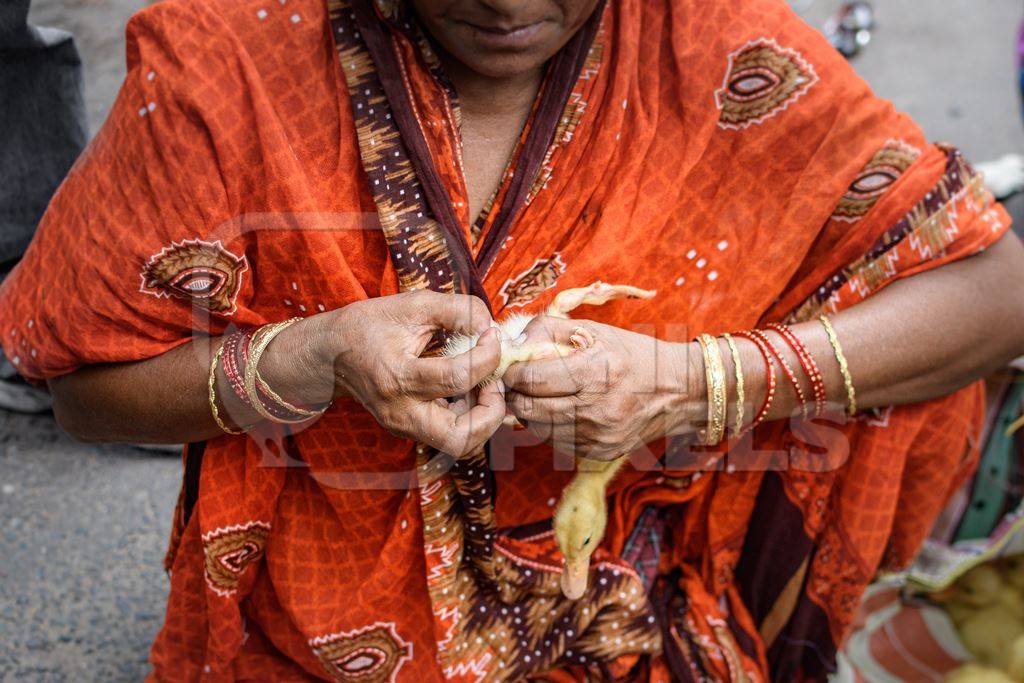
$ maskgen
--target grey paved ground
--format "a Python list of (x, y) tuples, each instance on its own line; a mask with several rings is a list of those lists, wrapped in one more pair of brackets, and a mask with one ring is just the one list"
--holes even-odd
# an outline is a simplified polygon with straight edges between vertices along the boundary
[[(1024, 152), (1024, 129), (1019, 115), (1014, 52), (1017, 31), (1024, 13), (1024, 4), (1018, 0), (875, 0), (877, 26), (872, 43), (853, 61), (856, 68), (871, 83), (877, 94), (890, 100), (917, 120), (931, 139), (952, 142), (961, 147), (971, 159), (982, 160), (1013, 152)], [(804, 13), (811, 21), (827, 15), (838, 3), (818, 0)], [(806, 2), (793, 0), (793, 6), (802, 7)]]
[[(59, 430), (50, 416), (21, 417), (0, 410), (0, 681), (138, 681), (146, 674), (148, 648), (162, 621), (167, 583), (161, 564), (180, 480), (179, 458), (155, 456), (124, 446), (92, 446), (76, 443)], [(124, 25), (129, 15), (147, 3), (138, 0), (34, 0), (30, 19), (36, 24), (56, 26), (74, 32), (85, 64), (90, 127), (94, 132), (104, 120), (123, 76)]]
[[(146, 651), (162, 617), (167, 584), (160, 565), (179, 480), (178, 459), (143, 454), (124, 447), (98, 447), (76, 444), (60, 433), (50, 417), (25, 417), (0, 412), (0, 681), (124, 681), (141, 679), (146, 670)], [(915, 116), (932, 138), (955, 141), (976, 160), (1024, 150), (1015, 86), (1013, 51), (1016, 27), (1024, 10), (1019, 0), (877, 0), (879, 26), (873, 42), (855, 64), (881, 94)], [(32, 20), (74, 30), (87, 65), (88, 101), (94, 131), (105, 116), (122, 74), (123, 26), (128, 15), (144, 3), (139, 0), (35, 0)], [(813, 19), (826, 15), (837, 3), (816, 0), (805, 11)]]
[(69, 31), (75, 36), (85, 67), (86, 97), (91, 129), (94, 133), (105, 119), (125, 74), (124, 53), (124, 31), (127, 20), (134, 12), (154, 2), (143, 0), (31, 0), (29, 21), (36, 25), (53, 26)]
[(51, 417), (23, 417), (0, 411), (0, 680), (53, 681), (128, 681), (141, 679), (149, 644), (161, 622), (167, 582), (161, 567), (170, 515), (179, 481), (177, 458), (156, 458), (118, 446), (89, 447), (74, 442), (57, 430)]

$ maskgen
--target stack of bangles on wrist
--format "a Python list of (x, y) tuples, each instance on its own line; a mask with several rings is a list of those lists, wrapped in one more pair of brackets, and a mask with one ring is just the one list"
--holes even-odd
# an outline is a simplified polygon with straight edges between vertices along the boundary
[(294, 318), (289, 320), (264, 326), (256, 329), (239, 330), (226, 336), (211, 360), (208, 383), (209, 402), (212, 416), (222, 431), (229, 434), (241, 434), (245, 431), (231, 429), (220, 416), (217, 404), (217, 366), (221, 367), (232, 391), (239, 400), (266, 420), (281, 424), (295, 424), (305, 422), (324, 413), (330, 403), (310, 409), (294, 405), (284, 400), (264, 381), (259, 372), (259, 361), (271, 342), (278, 334), (302, 318)]
[[(827, 392), (819, 365), (803, 343), (787, 325), (769, 322), (765, 327), (779, 335), (795, 354), (810, 387), (811, 395), (807, 396), (798, 378), (795, 370), (766, 333), (760, 330), (750, 330), (722, 335), (730, 354), (735, 382), (735, 411), (732, 436), (738, 436), (757, 427), (766, 419), (776, 394), (778, 380), (777, 365), (793, 388), (800, 406), (801, 414), (804, 418), (821, 416), (826, 410)], [(706, 427), (701, 431), (701, 443), (706, 446), (718, 445), (724, 438), (727, 428), (729, 401), (727, 376), (723, 355), (716, 338), (703, 333), (697, 339), (702, 351), (706, 378), (708, 411)], [(767, 387), (764, 402), (749, 425), (744, 425), (745, 377), (740, 355), (733, 337), (741, 337), (750, 341), (757, 347), (765, 363)], [(846, 411), (850, 416), (857, 412), (856, 393), (845, 356), (832, 324), (826, 316), (820, 316), (820, 322), (824, 328), (843, 379), (847, 400)]]

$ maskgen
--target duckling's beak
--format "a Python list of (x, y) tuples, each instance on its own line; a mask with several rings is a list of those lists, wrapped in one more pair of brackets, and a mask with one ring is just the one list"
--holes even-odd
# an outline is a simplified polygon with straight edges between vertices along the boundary
[(566, 560), (560, 582), (562, 591), (565, 596), (571, 600), (576, 600), (582, 597), (586, 591), (588, 582), (589, 566), (589, 556), (572, 560)]

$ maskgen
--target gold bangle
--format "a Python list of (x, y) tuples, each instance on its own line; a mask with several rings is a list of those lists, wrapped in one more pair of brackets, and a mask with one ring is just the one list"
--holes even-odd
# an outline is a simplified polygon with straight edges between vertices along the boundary
[(236, 435), (245, 434), (244, 430), (235, 430), (231, 428), (221, 419), (217, 406), (216, 383), (216, 371), (223, 352), (223, 343), (214, 354), (211, 362), (208, 381), (208, 397), (211, 413), (216, 423), (221, 430), (227, 434), (232, 435)]
[[(273, 401), (279, 406), (286, 410), (308, 418), (317, 416), (323, 413), (327, 406), (319, 410), (310, 410), (296, 406), (288, 402), (275, 392), (262, 377), (259, 372), (258, 364), (254, 364), (255, 380), (259, 388)], [(276, 329), (267, 330), (269, 337), (265, 340), (260, 351), (260, 355), (266, 349), (273, 338), (287, 327), (302, 319), (297, 317), (267, 327)], [(258, 334), (263, 330), (258, 330)]]
[(847, 409), (847, 413), (852, 416), (857, 412), (856, 398), (856, 394), (851, 374), (844, 354), (837, 335), (829, 319), (825, 315), (821, 315), (820, 320), (826, 332), (829, 341), (833, 349), (844, 383), (848, 400)]
[(257, 367), (256, 372), (256, 381), (260, 390), (264, 392), (267, 396), (285, 410), (310, 418), (320, 415), (326, 410), (326, 405), (323, 409), (317, 410), (311, 410), (296, 406), (288, 402), (278, 395), (261, 377)]
[(704, 446), (714, 446), (721, 442), (723, 438), (726, 424), (726, 386), (724, 364), (716, 339), (707, 334), (702, 334), (698, 338), (703, 353), (708, 391), (708, 421)]
[(736, 411), (734, 433), (737, 437), (742, 432), (743, 428), (745, 393), (745, 382), (739, 353), (735, 343), (731, 335), (726, 332), (723, 336), (729, 348), (731, 357), (733, 363), (736, 382)]
[(255, 332), (250, 342), (249, 354), (244, 373), (243, 382), (246, 393), (254, 410), (265, 419), (277, 423), (289, 423), (306, 421), (307, 417), (296, 420), (284, 420), (271, 414), (263, 405), (259, 397), (256, 387), (259, 360), (271, 342), (278, 334), (302, 318), (293, 318), (288, 320), (263, 326)]

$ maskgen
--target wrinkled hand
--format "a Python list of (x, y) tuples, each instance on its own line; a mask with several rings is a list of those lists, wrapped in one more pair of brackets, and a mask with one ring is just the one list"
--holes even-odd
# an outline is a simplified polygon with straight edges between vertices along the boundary
[(562, 358), (519, 363), (511, 366), (503, 378), (509, 391), (506, 397), (512, 411), (528, 428), (549, 441), (560, 451), (596, 460), (612, 460), (664, 435), (692, 431), (698, 410), (694, 401), (688, 400), (688, 345), (664, 342), (649, 336), (586, 320), (569, 320), (539, 316), (526, 328), (527, 342), (553, 341), (567, 343), (575, 328), (581, 327), (590, 331), (595, 340), (592, 346)]
[[(480, 447), (500, 425), (506, 411), (500, 383), (492, 383), (478, 391), (474, 401), (459, 401), (451, 405), (444, 399), (472, 394), (477, 384), (496, 369), (500, 356), (500, 340), (496, 329), (489, 329), (492, 319), (484, 303), (478, 297), (444, 294), (423, 290), (361, 301), (328, 313), (321, 326), (321, 361), (334, 369), (335, 395), (347, 395), (359, 401), (391, 434), (425, 443), (457, 458)], [(482, 335), (475, 349), (455, 357), (419, 357), (438, 329)]]

